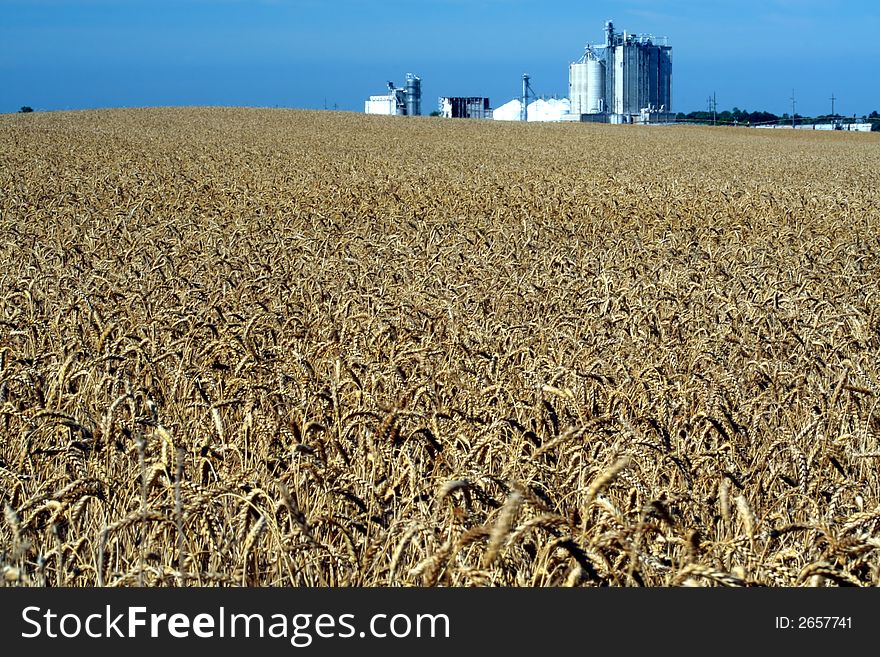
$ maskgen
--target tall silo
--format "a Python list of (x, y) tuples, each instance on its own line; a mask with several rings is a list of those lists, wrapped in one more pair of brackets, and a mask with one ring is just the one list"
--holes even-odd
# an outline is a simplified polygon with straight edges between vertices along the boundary
[(638, 114), (642, 108), (647, 107), (650, 102), (650, 47), (635, 37), (624, 33), (623, 42), (614, 49), (615, 72), (613, 104), (613, 113), (628, 115)]
[(625, 113), (626, 88), (624, 76), (628, 69), (626, 65), (625, 50), (623, 44), (613, 48), (614, 75), (613, 92), (611, 113), (621, 115)]
[(421, 116), (421, 83), (420, 78), (410, 73), (406, 75), (405, 95), (406, 101), (406, 114), (409, 116)]
[(582, 114), (590, 112), (589, 105), (589, 96), (590, 92), (589, 83), (588, 62), (585, 57), (580, 60), (570, 64), (569, 77), (569, 96), (572, 114)]
[(657, 106), (662, 107), (667, 111), (671, 111), (672, 107), (672, 48), (663, 43), (658, 49), (658, 91)]
[(603, 62), (598, 59), (592, 58), (585, 61), (587, 84), (587, 93), (586, 108), (583, 113), (588, 113), (592, 114), (604, 112), (605, 108), (604, 96), (605, 90), (605, 67)]
[(615, 60), (615, 46), (611, 45), (602, 48), (605, 80), (604, 97), (605, 111), (609, 113), (614, 113), (615, 97), (615, 83), (617, 75), (617, 68)]

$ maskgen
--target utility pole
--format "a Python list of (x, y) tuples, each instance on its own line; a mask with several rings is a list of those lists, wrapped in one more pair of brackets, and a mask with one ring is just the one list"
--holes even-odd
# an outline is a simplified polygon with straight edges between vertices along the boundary
[(795, 110), (796, 104), (795, 95), (795, 91), (793, 88), (792, 93), (791, 101), (792, 103), (792, 127), (794, 130), (795, 126)]
[(835, 102), (836, 98), (834, 94), (832, 92), (832, 96), (830, 97), (831, 103), (831, 115), (832, 119), (834, 118), (835, 114)]
[(708, 111), (712, 113), (713, 117), (713, 126), (717, 124), (717, 101), (715, 91), (709, 98), (708, 96)]

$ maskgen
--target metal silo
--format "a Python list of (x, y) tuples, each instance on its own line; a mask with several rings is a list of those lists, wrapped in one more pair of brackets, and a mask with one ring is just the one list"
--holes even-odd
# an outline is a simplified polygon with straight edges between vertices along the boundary
[(583, 114), (589, 112), (589, 85), (588, 62), (582, 59), (581, 60), (570, 64), (569, 79), (569, 97), (571, 105), (571, 113), (576, 114)]
[(597, 59), (589, 59), (585, 62), (586, 72), (586, 84), (587, 92), (586, 105), (582, 113), (599, 113), (604, 111), (605, 73), (603, 62)]
[(672, 49), (666, 37), (615, 31), (613, 23), (609, 20), (605, 25), (605, 39), (603, 44), (588, 45), (582, 58), (570, 65), (569, 89), (572, 114), (580, 114), (581, 120), (595, 120), (606, 114), (609, 121), (617, 123), (631, 122), (646, 110), (653, 120), (661, 114), (670, 112), (672, 96)]
[(656, 103), (658, 107), (662, 107), (667, 111), (671, 111), (672, 107), (672, 48), (665, 44), (658, 49), (658, 95)]
[(406, 75), (405, 95), (406, 99), (406, 112), (408, 116), (421, 116), (421, 83), (420, 78), (410, 73)]

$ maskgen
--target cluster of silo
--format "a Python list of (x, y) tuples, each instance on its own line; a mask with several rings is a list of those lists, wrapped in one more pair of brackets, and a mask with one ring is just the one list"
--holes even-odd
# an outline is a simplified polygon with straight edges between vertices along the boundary
[(393, 82), (388, 82), (388, 93), (383, 95), (372, 95), (365, 103), (365, 113), (372, 114), (407, 116), (421, 116), (421, 79), (413, 74), (408, 72), (404, 88), (397, 88)]
[[(569, 98), (563, 101), (556, 99), (536, 99), (529, 86), (529, 75), (523, 75), (523, 96), (491, 111), (484, 97), (441, 97), (441, 116), (480, 118), (493, 117), (500, 120), (583, 121), (621, 123), (666, 122), (671, 118), (672, 72), (672, 49), (665, 37), (616, 31), (612, 22), (605, 23), (604, 43), (587, 46), (583, 56), (569, 65)], [(388, 82), (388, 94), (370, 97), (365, 104), (365, 112), (373, 114), (421, 116), (421, 79), (409, 72), (403, 89)]]
[(607, 21), (605, 28), (605, 41), (601, 44), (587, 46), (584, 55), (569, 67), (569, 90), (573, 114), (580, 115), (583, 120), (627, 123), (638, 121), (645, 113), (669, 115), (671, 108), (672, 51), (665, 37), (657, 38), (652, 35), (623, 33), (615, 31), (612, 21)]

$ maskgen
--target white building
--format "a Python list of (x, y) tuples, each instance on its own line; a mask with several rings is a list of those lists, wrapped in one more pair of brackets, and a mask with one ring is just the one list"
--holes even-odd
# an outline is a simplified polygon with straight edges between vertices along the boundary
[[(837, 123), (815, 124), (804, 124), (793, 126), (798, 130), (842, 131), (857, 132), (871, 132), (872, 127), (870, 122), (862, 123)], [(782, 124), (759, 125), (754, 127), (765, 129), (792, 129), (793, 127), (789, 122)]]
[[(558, 122), (569, 120), (571, 105), (569, 99), (537, 99), (528, 104), (528, 115), (527, 120), (531, 122)], [(497, 120), (516, 121), (521, 120), (521, 111), (522, 105), (520, 99), (514, 99), (493, 110), (493, 118)]]
[(811, 126), (797, 126), (801, 129), (828, 130), (853, 131), (858, 132), (871, 132), (872, 126), (868, 121), (863, 123), (837, 123), (815, 124)]
[(398, 106), (396, 93), (386, 95), (372, 95), (365, 103), (365, 113), (369, 114), (388, 115), (396, 115)]
[(409, 72), (406, 76), (406, 84), (404, 88), (397, 88), (390, 80), (387, 85), (388, 90), (387, 94), (370, 96), (365, 103), (365, 113), (370, 114), (406, 116), (421, 116), (421, 79)]

